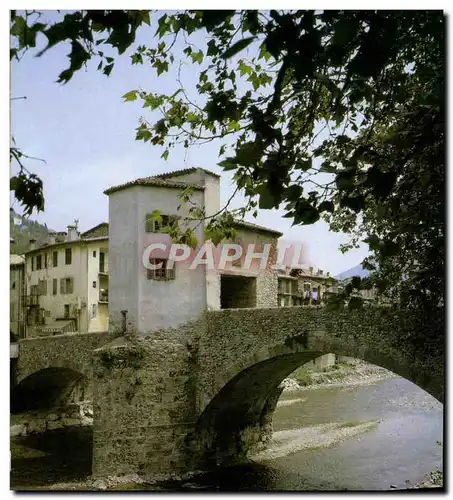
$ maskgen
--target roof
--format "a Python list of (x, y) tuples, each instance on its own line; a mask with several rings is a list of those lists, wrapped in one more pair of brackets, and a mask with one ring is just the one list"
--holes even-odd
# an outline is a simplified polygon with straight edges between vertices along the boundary
[(28, 255), (33, 253), (37, 253), (46, 250), (56, 247), (67, 245), (76, 244), (88, 243), (94, 241), (108, 240), (108, 236), (101, 236), (103, 237), (84, 238), (80, 238), (76, 240), (68, 241), (57, 242), (52, 244), (45, 244), (32, 250), (28, 250), (24, 255)]
[(255, 231), (268, 233), (278, 235), (278, 237), (282, 236), (284, 234), (276, 230), (248, 222), (244, 221), (235, 221), (233, 226), (240, 227), (247, 229), (250, 229)]
[(10, 266), (19, 265), (23, 265), (25, 261), (24, 255), (10, 254)]
[(295, 267), (291, 269), (291, 272), (298, 275), (302, 277), (306, 277), (316, 279), (326, 280), (330, 280), (337, 281), (334, 277), (323, 272), (323, 274), (319, 274), (316, 272), (310, 272), (310, 270), (305, 268), (299, 267)]
[(165, 180), (155, 177), (148, 177), (144, 178), (139, 178), (133, 181), (128, 182), (120, 185), (109, 188), (103, 192), (107, 195), (130, 187), (137, 186), (146, 186), (165, 187), (170, 188), (185, 189), (190, 186), (197, 190), (204, 191), (204, 186), (199, 185), (181, 181), (171, 181)]
[(211, 175), (217, 178), (220, 178), (220, 175), (208, 170), (202, 168), (194, 167), (193, 168), (189, 168), (170, 172), (153, 176), (155, 178), (165, 179), (168, 178), (175, 177), (199, 171), (203, 171), (205, 173), (209, 175)]
[(81, 234), (81, 237), (84, 238), (89, 234), (97, 231), (102, 228), (106, 228), (108, 232), (108, 222), (103, 222), (93, 227)]

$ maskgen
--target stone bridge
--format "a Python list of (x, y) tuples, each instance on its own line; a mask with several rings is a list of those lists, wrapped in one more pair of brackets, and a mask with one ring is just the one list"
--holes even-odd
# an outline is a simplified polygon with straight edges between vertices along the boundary
[(92, 357), (94, 350), (105, 344), (114, 337), (108, 332), (85, 334), (66, 334), (55, 336), (41, 337), (19, 340), (19, 354), (13, 374), (13, 383), (14, 387), (11, 394), (11, 409), (13, 413), (45, 408), (63, 403), (70, 393), (78, 386), (88, 399), (92, 395), (93, 369)]
[(47, 404), (66, 393), (78, 375), (90, 381), (94, 405), (93, 448), (93, 474), (98, 477), (131, 473), (156, 476), (210, 468), (216, 465), (234, 463), (246, 459), (248, 453), (264, 446), (272, 432), (272, 415), (281, 391), (279, 387), (282, 380), (299, 366), (325, 353), (333, 353), (355, 357), (386, 368), (416, 384), (442, 402), (444, 397), (443, 346), (444, 313), (441, 309), (437, 318), (417, 318), (404, 311), (387, 308), (368, 307), (355, 311), (330, 311), (326, 308), (308, 307), (258, 309), (234, 309), (206, 312), (197, 320), (176, 328), (157, 331), (144, 338), (118, 337), (109, 333), (70, 335), (21, 341), (17, 370), (17, 385), (12, 394), (33, 395), (34, 404)]

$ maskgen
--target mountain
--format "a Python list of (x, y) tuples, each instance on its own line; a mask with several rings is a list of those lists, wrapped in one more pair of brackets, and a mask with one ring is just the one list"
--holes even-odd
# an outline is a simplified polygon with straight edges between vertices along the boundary
[(22, 254), (29, 249), (29, 240), (35, 238), (37, 247), (47, 242), (49, 230), (46, 224), (43, 225), (38, 222), (22, 216), (18, 214), (13, 210), (10, 210), (10, 236), (16, 242), (10, 245), (10, 253), (18, 254)]
[(359, 264), (354, 267), (343, 272), (334, 277), (339, 281), (351, 278), (354, 276), (358, 276), (362, 278), (368, 277), (370, 273), (368, 270), (364, 269), (363, 268), (361, 264)]

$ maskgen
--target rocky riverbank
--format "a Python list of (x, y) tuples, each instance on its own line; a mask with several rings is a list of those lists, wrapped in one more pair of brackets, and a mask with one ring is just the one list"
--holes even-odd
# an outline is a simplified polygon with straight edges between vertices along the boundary
[(397, 377), (395, 374), (383, 368), (362, 362), (358, 362), (353, 364), (338, 364), (319, 372), (303, 367), (297, 370), (280, 384), (285, 392), (316, 389), (323, 387), (350, 386), (367, 385), (376, 383), (380, 381)]

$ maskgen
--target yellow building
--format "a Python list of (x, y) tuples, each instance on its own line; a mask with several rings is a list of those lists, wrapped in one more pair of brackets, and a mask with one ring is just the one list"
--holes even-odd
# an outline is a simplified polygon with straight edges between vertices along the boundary
[(67, 332), (92, 332), (108, 330), (108, 225), (103, 223), (82, 234), (78, 232), (76, 226), (68, 226), (68, 232), (50, 233), (48, 244), (34, 249), (34, 240), (30, 242), (31, 249), (25, 254), (25, 286), (24, 303), (26, 322), (26, 336), (50, 335)]

